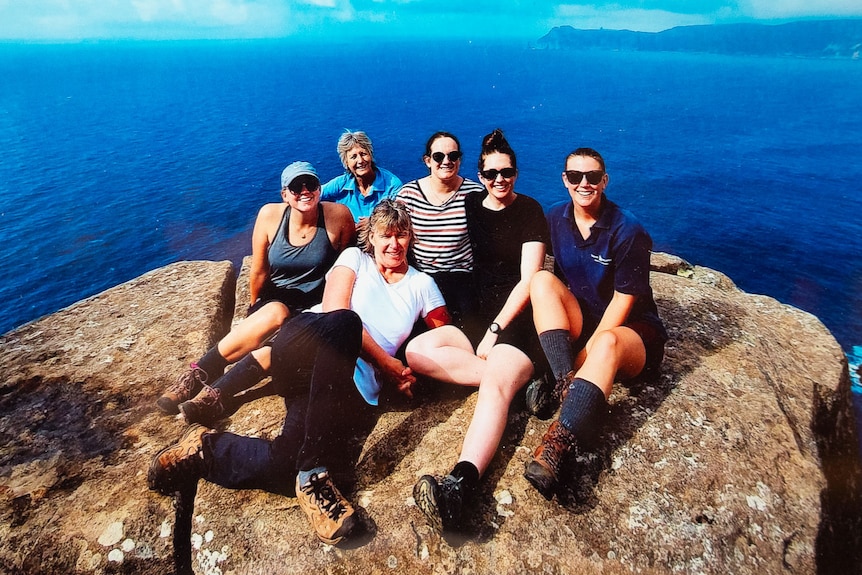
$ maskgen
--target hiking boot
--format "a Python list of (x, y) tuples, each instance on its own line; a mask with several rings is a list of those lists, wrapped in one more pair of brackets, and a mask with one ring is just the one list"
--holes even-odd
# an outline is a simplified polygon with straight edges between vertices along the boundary
[(459, 524), (460, 520), (463, 496), (461, 480), (451, 475), (447, 475), (439, 480), (430, 475), (423, 475), (414, 486), (413, 496), (417, 506), (424, 514), (430, 526), (438, 533), (455, 530)]
[(532, 460), (527, 463), (524, 476), (545, 498), (550, 499), (553, 491), (559, 480), (560, 470), (563, 458), (574, 444), (574, 435), (570, 432), (558, 421), (554, 421), (543, 436), (541, 444), (534, 451)]
[(178, 407), (180, 403), (187, 401), (196, 395), (206, 383), (208, 379), (208, 374), (195, 363), (191, 363), (189, 370), (179, 376), (176, 382), (169, 387), (156, 402), (158, 407), (166, 414), (175, 415), (179, 413)]
[(179, 409), (187, 423), (191, 424), (196, 423), (207, 425), (211, 425), (215, 422), (225, 417), (226, 410), (221, 399), (221, 393), (219, 389), (204, 384), (202, 389), (193, 399), (184, 402), (179, 405)]
[(202, 438), (204, 434), (213, 430), (200, 425), (193, 425), (188, 427), (178, 442), (163, 449), (155, 455), (148, 470), (147, 481), (149, 489), (165, 495), (170, 495), (191, 483), (195, 483), (205, 474), (205, 468), (202, 447)]
[(296, 496), (301, 507), (308, 518), (319, 539), (323, 542), (330, 545), (336, 545), (351, 532), (357, 522), (354, 509), (350, 502), (345, 499), (335, 486), (327, 470), (320, 473), (312, 474), (309, 481), (306, 485), (300, 485), (298, 475), (296, 482)]
[(556, 409), (560, 405), (567, 394), (569, 386), (574, 379), (574, 372), (570, 371), (564, 376), (558, 379), (553, 383), (549, 381), (549, 376), (546, 374), (541, 377), (533, 379), (528, 385), (526, 391), (526, 405), (528, 410), (534, 415), (544, 418), (549, 417)]

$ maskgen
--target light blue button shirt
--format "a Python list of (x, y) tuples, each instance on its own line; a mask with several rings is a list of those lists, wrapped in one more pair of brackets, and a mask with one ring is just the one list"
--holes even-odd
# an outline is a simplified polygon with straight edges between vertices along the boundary
[(383, 199), (395, 196), (402, 186), (401, 180), (389, 171), (375, 166), (376, 177), (367, 196), (363, 196), (359, 190), (354, 175), (348, 172), (331, 180), (322, 186), (321, 200), (341, 203), (347, 206), (351, 212), (355, 221), (370, 216), (375, 206)]

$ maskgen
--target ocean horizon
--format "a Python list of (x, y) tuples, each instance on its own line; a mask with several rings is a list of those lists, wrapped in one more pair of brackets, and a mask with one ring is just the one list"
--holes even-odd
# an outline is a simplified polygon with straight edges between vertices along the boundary
[(546, 208), (567, 198), (559, 176), (565, 155), (577, 146), (592, 146), (606, 157), (610, 179), (608, 196), (637, 215), (653, 237), (655, 248), (727, 274), (743, 291), (769, 296), (820, 317), (855, 365), (862, 359), (862, 200), (857, 146), (862, 134), (858, 94), (862, 92), (862, 61), (588, 50), (535, 50), (525, 43), (423, 41), (351, 45), (262, 40), (0, 45), (0, 145), (0, 221), (3, 229), (0, 334), (171, 262), (194, 259), (241, 261), (250, 251), (251, 229), (259, 206), (279, 199), (279, 173), (293, 160), (312, 161), (324, 180), (343, 172), (334, 147), (343, 128), (365, 130), (373, 140), (377, 162), (406, 181), (426, 174), (421, 158), (425, 139), (437, 129), (456, 133), (466, 154), (461, 174), (474, 179), (481, 135), (502, 127), (519, 156), (518, 192), (534, 197)]

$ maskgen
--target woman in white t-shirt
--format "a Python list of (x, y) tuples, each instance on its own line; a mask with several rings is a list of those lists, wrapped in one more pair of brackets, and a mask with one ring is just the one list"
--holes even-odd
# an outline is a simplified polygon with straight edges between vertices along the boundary
[[(322, 303), (287, 323), (269, 346), (251, 353), (268, 372), (285, 399), (288, 411), (281, 435), (272, 441), (219, 432), (200, 425), (189, 428), (178, 443), (164, 449), (154, 458), (147, 477), (150, 488), (168, 495), (201, 478), (229, 488), (257, 488), (283, 492), (293, 485), (300, 504), (321, 542), (338, 544), (357, 524), (353, 506), (339, 493), (330, 475), (330, 466), (342, 465), (344, 447), (357, 432), (357, 423), (366, 426), (375, 416), (380, 389), (388, 383), (410, 397), (415, 378), (410, 368), (394, 356), (420, 316), (431, 329), (450, 322), (442, 295), (431, 277), (407, 265), (407, 253), (414, 239), (409, 211), (401, 201), (383, 200), (374, 210), (356, 248), (348, 248), (339, 257), (328, 274)], [(209, 423), (232, 410), (233, 395), (258, 383), (243, 376), (232, 379), (230, 370), (212, 386), (209, 403), (202, 402), (194, 420)]]

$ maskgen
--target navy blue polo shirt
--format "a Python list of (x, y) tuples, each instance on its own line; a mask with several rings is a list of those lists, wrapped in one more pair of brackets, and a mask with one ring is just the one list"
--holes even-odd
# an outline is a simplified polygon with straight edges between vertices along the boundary
[(575, 223), (572, 200), (553, 206), (548, 212), (547, 217), (557, 272), (580, 302), (585, 321), (584, 332), (592, 334), (616, 291), (625, 294), (638, 296), (627, 322), (644, 321), (653, 325), (662, 334), (666, 333), (658, 315), (649, 280), (652, 239), (634, 216), (603, 196), (599, 219), (593, 224), (589, 238), (583, 239)]

